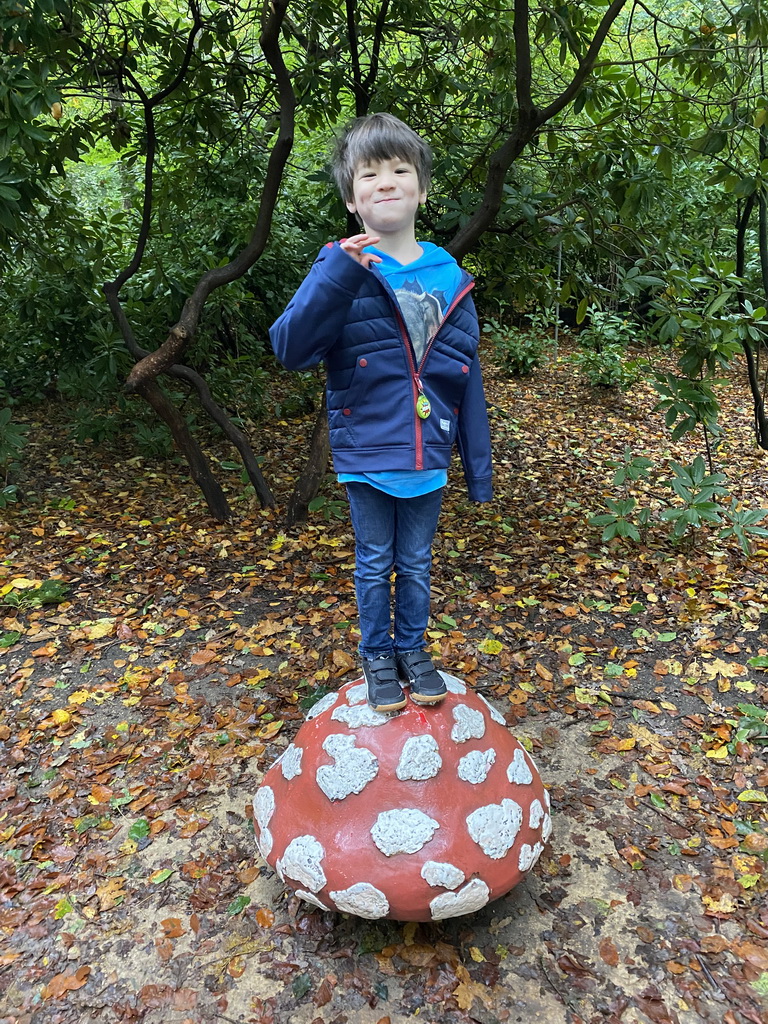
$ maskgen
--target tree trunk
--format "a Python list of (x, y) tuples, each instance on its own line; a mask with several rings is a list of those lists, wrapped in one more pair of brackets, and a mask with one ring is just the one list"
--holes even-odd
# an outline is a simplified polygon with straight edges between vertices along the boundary
[(314, 424), (307, 462), (295, 485), (288, 504), (286, 519), (287, 527), (306, 521), (309, 503), (316, 495), (327, 471), (330, 448), (329, 434), (326, 411), (326, 399), (325, 392)]
[[(749, 340), (741, 340), (745, 356), (749, 385), (753, 403), (755, 437), (759, 446), (764, 449), (768, 449), (768, 418), (759, 379), (759, 365)], [(755, 203), (755, 193), (747, 198), (743, 209), (737, 217), (736, 252), (736, 274), (740, 279), (744, 276), (746, 257), (746, 234)], [(766, 231), (765, 199), (763, 195), (759, 201), (759, 239), (761, 264), (764, 282), (768, 271), (768, 248)], [(741, 311), (745, 313), (744, 294), (740, 288), (737, 297)]]
[(188, 462), (192, 478), (201, 490), (212, 516), (220, 521), (229, 521), (232, 517), (231, 510), (223, 491), (211, 472), (205, 457), (190, 431), (185, 419), (153, 379), (140, 383), (138, 393), (169, 426), (177, 446)]

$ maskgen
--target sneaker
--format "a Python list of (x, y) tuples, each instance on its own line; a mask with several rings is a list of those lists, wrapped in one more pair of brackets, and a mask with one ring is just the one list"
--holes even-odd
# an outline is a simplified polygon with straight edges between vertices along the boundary
[(383, 712), (399, 710), (406, 705), (407, 699), (399, 683), (397, 665), (393, 657), (382, 656), (375, 659), (363, 659), (363, 671), (367, 686), (367, 697), (369, 705), (376, 711)]
[(396, 655), (396, 661), (397, 669), (400, 679), (409, 686), (411, 699), (415, 702), (421, 704), (435, 704), (443, 700), (447, 692), (446, 686), (442, 677), (434, 667), (430, 655), (425, 651), (415, 651)]

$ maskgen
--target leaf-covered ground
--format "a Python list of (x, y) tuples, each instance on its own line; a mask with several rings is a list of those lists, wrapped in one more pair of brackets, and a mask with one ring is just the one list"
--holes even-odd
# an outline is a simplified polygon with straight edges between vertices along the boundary
[[(320, 912), (289, 897), (255, 852), (249, 805), (261, 774), (291, 738), (313, 698), (357, 674), (352, 538), (347, 519), (333, 516), (341, 490), (329, 481), (325, 504), (303, 529), (284, 530), (285, 499), (306, 450), (307, 421), (278, 422), (264, 432), (265, 469), (282, 506), (264, 513), (232, 483), (237, 522), (215, 525), (173, 462), (151, 465), (125, 451), (74, 445), (52, 416), (34, 416), (21, 504), (0, 523), (0, 840), (1, 1024), (93, 1022), (305, 1024), (534, 1021), (615, 1024), (761, 1023), (768, 1013), (768, 746), (761, 742), (758, 714), (768, 708), (768, 546), (747, 557), (711, 536), (676, 547), (656, 528), (643, 546), (606, 544), (586, 521), (614, 491), (609, 459), (620, 459), (626, 445), (659, 463), (700, 453), (695, 444), (671, 446), (649, 391), (625, 397), (590, 390), (564, 361), (521, 383), (488, 374), (497, 472), (494, 504), (472, 506), (455, 473), (435, 549), (432, 649), (445, 667), (483, 690), (533, 752), (553, 799), (555, 831), (544, 855), (522, 886), (476, 915), (427, 926), (367, 922)], [(724, 436), (717, 458), (734, 494), (754, 507), (768, 504), (768, 465), (751, 440), (747, 385), (735, 375), (725, 392)]]

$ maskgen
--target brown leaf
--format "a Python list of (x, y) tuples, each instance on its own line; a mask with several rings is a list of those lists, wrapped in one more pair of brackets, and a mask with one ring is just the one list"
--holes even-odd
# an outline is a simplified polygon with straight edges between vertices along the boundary
[(328, 978), (326, 976), (323, 980), (313, 998), (314, 1004), (318, 1007), (322, 1007), (332, 1000), (333, 993), (333, 989)]
[(619, 961), (619, 954), (617, 949), (611, 938), (606, 937), (601, 940), (599, 947), (599, 953), (604, 962), (610, 966), (614, 967), (618, 965)]
[(171, 942), (169, 938), (156, 938), (154, 942), (160, 961), (167, 962), (173, 957), (174, 951), (173, 943)]
[(331, 659), (334, 668), (333, 677), (338, 677), (356, 669), (357, 663), (355, 659), (345, 650), (335, 649), (332, 654)]
[(123, 888), (125, 881), (124, 877), (108, 879), (106, 882), (97, 888), (96, 892), (99, 902), (99, 911), (104, 912), (111, 910), (122, 902), (126, 894)]
[(53, 977), (42, 989), (42, 999), (61, 998), (69, 992), (85, 986), (92, 967), (83, 965), (72, 973), (61, 973)]
[(261, 908), (255, 913), (256, 920), (260, 927), (265, 928), (273, 927), (275, 920), (275, 914), (268, 908)]
[(161, 921), (161, 925), (164, 931), (164, 935), (168, 938), (174, 938), (182, 936), (185, 933), (180, 918), (170, 917)]
[(227, 965), (227, 971), (230, 976), (236, 979), (241, 977), (245, 971), (246, 967), (246, 959), (242, 956), (236, 956), (231, 959)]
[(247, 885), (254, 881), (259, 876), (260, 872), (258, 865), (252, 865), (237, 872), (236, 876), (242, 885)]
[(206, 665), (217, 657), (217, 653), (209, 648), (203, 648), (192, 655), (190, 659), (191, 663), (198, 666)]
[(729, 948), (729, 944), (725, 937), (720, 934), (714, 934), (705, 936), (701, 939), (701, 950), (704, 952), (717, 954)]

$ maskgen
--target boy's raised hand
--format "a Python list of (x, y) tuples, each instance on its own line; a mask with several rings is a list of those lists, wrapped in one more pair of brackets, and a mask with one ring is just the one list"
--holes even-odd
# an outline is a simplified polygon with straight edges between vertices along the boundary
[(367, 268), (373, 263), (382, 263), (381, 257), (372, 253), (362, 252), (366, 246), (374, 245), (380, 241), (380, 236), (376, 236), (365, 234), (359, 234), (343, 240), (340, 242), (340, 246), (345, 252), (362, 265)]

